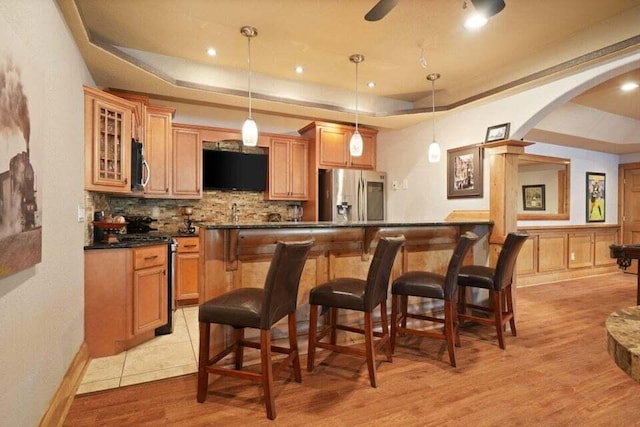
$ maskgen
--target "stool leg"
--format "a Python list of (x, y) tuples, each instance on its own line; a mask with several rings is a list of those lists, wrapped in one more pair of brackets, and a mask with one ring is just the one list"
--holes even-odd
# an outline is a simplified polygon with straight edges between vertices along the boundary
[(515, 321), (515, 317), (513, 308), (513, 304), (512, 289), (511, 285), (506, 288), (507, 310), (508, 312), (511, 316), (510, 321), (510, 325), (511, 331), (513, 336), (517, 336), (516, 326)]
[(502, 322), (502, 311), (503, 309), (502, 304), (502, 296), (501, 292), (492, 290), (491, 293), (493, 297), (494, 308), (494, 320), (498, 338), (500, 348), (505, 349), (503, 329), (504, 329)]
[(391, 327), (390, 336), (391, 348), (392, 354), (395, 350), (395, 344), (397, 332), (398, 324), (397, 326), (398, 306), (398, 301), (399, 297), (393, 294), (391, 297), (392, 302), (391, 319)]
[(290, 351), (294, 356), (292, 360), (292, 365), (294, 373), (294, 378), (296, 382), (301, 383), (301, 375), (300, 362), (298, 348), (296, 328), (296, 316), (295, 311), (288, 314), (288, 330)]
[(453, 318), (453, 322), (455, 341), (455, 346), (457, 347), (461, 347), (459, 331), (459, 322), (458, 311), (456, 306), (454, 306), (454, 302), (458, 300), (458, 295), (454, 293), (454, 296), (450, 302), (451, 308), (451, 313)]
[(209, 357), (210, 335), (210, 324), (205, 322), (199, 322), (199, 329), (200, 334), (199, 345), (198, 375), (197, 394), (197, 401), (201, 403), (206, 400), (208, 384), (208, 373), (206, 369), (208, 364)]
[(235, 369), (241, 370), (243, 366), (243, 352), (244, 348), (242, 344), (242, 340), (244, 339), (244, 328), (233, 328), (234, 342), (235, 364)]
[[(408, 302), (408, 296), (406, 295), (401, 295), (401, 308), (400, 306), (401, 312), (401, 327), (406, 329), (407, 322)], [(405, 334), (401, 334), (401, 336), (403, 335)]]
[(466, 314), (467, 312), (467, 306), (466, 302), (467, 292), (466, 286), (462, 286), (458, 285), (458, 310), (457, 308), (458, 313), (462, 314)]
[(309, 328), (308, 345), (307, 368), (310, 373), (314, 367), (315, 351), (316, 338), (318, 315), (318, 305), (310, 305), (310, 313)]
[(264, 393), (264, 397), (267, 415), (268, 418), (272, 420), (276, 418), (276, 414), (273, 390), (273, 374), (271, 362), (271, 339), (270, 330), (261, 330), (261, 364)]
[(389, 337), (389, 333), (388, 318), (387, 313), (386, 300), (383, 300), (380, 305), (381, 313), (381, 323), (383, 335), (381, 339), (386, 340), (386, 343), (384, 344), (386, 357), (388, 362), (392, 362), (392, 350), (391, 343)]
[(365, 312), (365, 322), (364, 326), (365, 332), (365, 338), (366, 356), (369, 375), (370, 381), (372, 387), (377, 387), (376, 375), (375, 360), (374, 346), (373, 339), (373, 329), (372, 314), (369, 312)]
[(454, 306), (452, 301), (445, 300), (445, 321), (444, 330), (445, 338), (447, 342), (447, 346), (450, 360), (450, 364), (454, 367), (456, 367), (455, 348), (455, 338), (454, 313)]

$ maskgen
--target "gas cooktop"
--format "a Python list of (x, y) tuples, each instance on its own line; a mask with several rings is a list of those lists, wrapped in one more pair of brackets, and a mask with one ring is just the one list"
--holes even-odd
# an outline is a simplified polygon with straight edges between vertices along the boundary
[(124, 242), (130, 241), (135, 241), (154, 242), (156, 241), (161, 242), (165, 242), (169, 243), (173, 240), (170, 236), (158, 234), (151, 234), (136, 233), (132, 234), (123, 234), (118, 236), (119, 241)]

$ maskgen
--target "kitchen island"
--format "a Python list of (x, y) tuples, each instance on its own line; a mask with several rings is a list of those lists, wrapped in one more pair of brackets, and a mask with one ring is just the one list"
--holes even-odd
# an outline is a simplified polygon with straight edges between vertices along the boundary
[[(262, 287), (277, 241), (292, 241), (314, 239), (315, 242), (304, 268), (299, 288), (297, 320), (299, 334), (306, 334), (308, 327), (308, 299), (310, 288), (336, 277), (355, 277), (366, 279), (370, 261), (380, 237), (404, 234), (406, 241), (397, 257), (392, 271), (391, 280), (409, 270), (427, 270), (444, 273), (459, 235), (471, 230), (481, 238), (469, 254), (466, 263), (486, 263), (488, 256), (488, 235), (493, 225), (492, 221), (446, 222), (388, 222), (356, 222), (344, 223), (322, 222), (287, 222), (244, 224), (240, 223), (198, 223), (201, 249), (199, 289), (200, 304), (221, 294), (240, 287)], [(212, 327), (212, 346), (219, 350), (226, 339), (222, 327)], [(273, 338), (286, 336), (286, 322), (276, 325)]]

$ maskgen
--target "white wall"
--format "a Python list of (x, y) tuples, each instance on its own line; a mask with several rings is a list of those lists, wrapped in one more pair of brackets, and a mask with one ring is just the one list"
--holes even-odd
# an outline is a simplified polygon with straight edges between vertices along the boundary
[[(481, 143), (484, 139), (487, 127), (506, 122), (511, 122), (511, 138), (520, 139), (543, 118), (556, 108), (583, 91), (607, 79), (640, 66), (640, 52), (627, 56), (511, 95), (467, 106), (436, 116), (436, 138), (440, 143), (443, 155), (440, 163), (430, 164), (427, 160), (427, 149), (432, 133), (432, 120), (401, 130), (383, 130), (378, 134), (377, 169), (388, 173), (388, 182), (408, 180), (408, 189), (390, 190), (388, 200), (389, 220), (442, 220), (453, 210), (485, 210), (489, 208), (488, 159), (484, 159), (484, 193), (482, 198), (447, 199), (447, 149)], [(617, 188), (617, 156), (611, 156), (585, 150), (552, 149), (550, 144), (544, 144), (544, 148), (529, 148), (526, 152), (564, 157), (576, 157), (572, 162), (571, 219), (570, 224), (584, 224), (585, 220), (583, 208), (584, 189), (580, 183), (584, 178), (584, 171), (603, 172), (607, 173), (607, 223), (617, 223), (617, 192), (611, 190)], [(536, 221), (535, 225), (563, 225), (556, 221)]]
[(0, 51), (9, 51), (26, 77), (40, 76), (42, 90), (29, 96), (32, 130), (31, 144), (42, 152), (41, 172), (37, 171), (42, 181), (42, 262), (33, 267), (0, 280), (0, 426), (33, 426), (38, 424), (82, 342), (84, 335), (84, 278), (83, 257), (84, 223), (77, 223), (77, 206), (83, 204), (83, 167), (84, 163), (83, 124), (83, 100), (82, 83), (93, 84), (74, 42), (53, 0), (1, 0), (0, 5), (0, 28), (10, 36), (3, 39)]

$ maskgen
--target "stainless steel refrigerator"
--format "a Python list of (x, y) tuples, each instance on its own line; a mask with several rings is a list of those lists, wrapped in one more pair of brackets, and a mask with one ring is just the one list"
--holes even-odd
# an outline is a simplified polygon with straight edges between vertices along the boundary
[(333, 169), (329, 170), (321, 170), (319, 177), (319, 220), (323, 221), (344, 222), (375, 221), (382, 221), (386, 219), (386, 173), (382, 172), (348, 169)]

